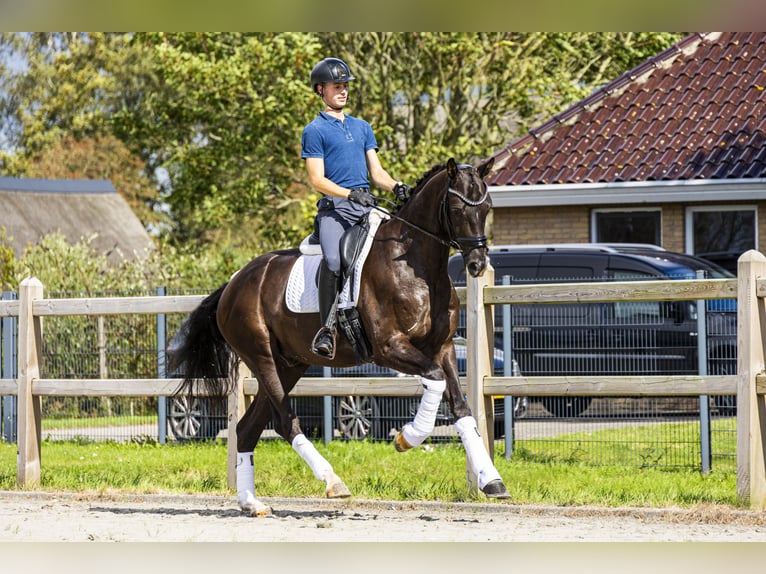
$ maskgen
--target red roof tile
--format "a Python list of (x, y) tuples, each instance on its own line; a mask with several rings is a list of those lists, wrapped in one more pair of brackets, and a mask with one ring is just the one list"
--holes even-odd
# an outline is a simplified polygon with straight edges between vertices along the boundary
[(695, 33), (618, 78), (496, 153), (495, 170), (488, 179), (488, 184), (496, 186), (565, 183), (689, 179), (766, 178), (766, 33)]

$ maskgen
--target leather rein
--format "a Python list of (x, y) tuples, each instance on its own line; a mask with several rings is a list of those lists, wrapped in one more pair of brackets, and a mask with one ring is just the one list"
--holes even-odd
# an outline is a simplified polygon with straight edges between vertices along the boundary
[[(448, 239), (446, 240), (431, 232), (397, 215), (377, 206), (372, 207), (403, 223), (446, 246), (457, 250), (464, 253), (473, 249), (487, 246), (487, 240), (486, 235), (482, 235), (467, 237), (455, 237), (453, 225), (448, 212), (449, 196), (453, 195), (458, 198), (465, 204), (472, 207), (479, 206), (487, 200), (488, 196), (488, 188), (479, 200), (472, 200), (457, 190), (451, 187), (453, 181), (448, 181), (448, 188), (440, 204), (440, 210), (439, 214), (440, 222), (446, 220)], [(459, 166), (462, 168), (467, 168), (471, 166)]]

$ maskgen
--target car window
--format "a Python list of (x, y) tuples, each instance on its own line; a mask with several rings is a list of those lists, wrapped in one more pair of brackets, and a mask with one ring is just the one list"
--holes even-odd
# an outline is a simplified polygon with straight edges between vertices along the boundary
[(597, 280), (598, 277), (594, 268), (588, 267), (562, 266), (548, 267), (541, 266), (538, 270), (538, 278), (543, 282), (551, 283), (552, 282), (567, 282), (590, 281)]

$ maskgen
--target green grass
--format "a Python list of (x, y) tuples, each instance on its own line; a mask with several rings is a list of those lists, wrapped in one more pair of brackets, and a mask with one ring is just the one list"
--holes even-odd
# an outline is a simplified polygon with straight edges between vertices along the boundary
[[(707, 476), (692, 468), (662, 468), (651, 466), (594, 464), (580, 447), (573, 447), (578, 455), (552, 459), (542, 448), (521, 446), (510, 461), (503, 457), (503, 442), (498, 441), (496, 451), (496, 465), (505, 482), (515, 504), (625, 506), (652, 507), (714, 505), (741, 506), (736, 497), (736, 468), (732, 461), (718, 462)], [(226, 484), (226, 445), (220, 442), (160, 445), (151, 440), (129, 443), (111, 443), (80, 441), (43, 443), (41, 490), (76, 492), (175, 493), (195, 493), (233, 495)], [(318, 450), (328, 459), (356, 497), (364, 499), (466, 501), (472, 500), (466, 488), (464, 450), (456, 443), (429, 445), (398, 454), (390, 443), (334, 441), (328, 445), (317, 443)], [(268, 440), (260, 443), (255, 454), (257, 496), (323, 497), (324, 484), (315, 479), (308, 467), (284, 441)], [(16, 489), (16, 446), (0, 442), (0, 489)], [(603, 440), (598, 450), (627, 448), (623, 444), (610, 445), (609, 440), (619, 436), (624, 440), (624, 429), (588, 434), (588, 440)]]
[(152, 415), (116, 416), (99, 416), (75, 418), (76, 417), (63, 417), (59, 418), (49, 417), (42, 418), (42, 430), (59, 430), (66, 429), (126, 426), (148, 424), (157, 424), (158, 418), (156, 414)]

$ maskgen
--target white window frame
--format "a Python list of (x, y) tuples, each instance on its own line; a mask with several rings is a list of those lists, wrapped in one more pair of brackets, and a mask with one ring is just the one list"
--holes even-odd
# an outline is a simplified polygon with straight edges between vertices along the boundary
[(744, 211), (750, 211), (754, 212), (754, 244), (751, 249), (756, 249), (759, 244), (758, 231), (758, 209), (757, 205), (751, 204), (731, 204), (729, 205), (701, 206), (687, 206), (685, 209), (685, 234), (684, 245), (685, 253), (690, 254), (694, 254), (694, 239), (693, 235), (694, 231), (694, 214), (700, 212)]
[(660, 217), (660, 240), (659, 245), (662, 246), (663, 238), (663, 213), (661, 207), (617, 207), (613, 208), (592, 208), (590, 218), (590, 234), (592, 242), (596, 242), (597, 234), (597, 214), (601, 213), (618, 212), (658, 212)]

